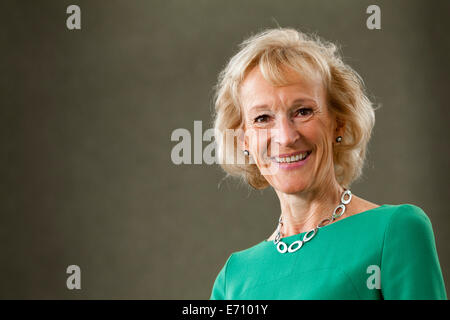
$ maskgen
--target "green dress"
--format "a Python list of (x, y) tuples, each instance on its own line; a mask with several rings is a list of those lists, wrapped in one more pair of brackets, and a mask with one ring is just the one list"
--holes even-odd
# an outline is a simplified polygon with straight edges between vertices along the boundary
[[(429, 219), (422, 209), (411, 204), (393, 205), (386, 204), (381, 206), (334, 222), (319, 229), (314, 237), (295, 252), (282, 254), (278, 252), (273, 241), (263, 241), (248, 249), (231, 254), (215, 281), (210, 299), (242, 300), (251, 299), (265, 300), (312, 299), (447, 299), (445, 287), (436, 249), (432, 227)], [(302, 239), (305, 233), (301, 233), (281, 239), (288, 245), (297, 240)]]

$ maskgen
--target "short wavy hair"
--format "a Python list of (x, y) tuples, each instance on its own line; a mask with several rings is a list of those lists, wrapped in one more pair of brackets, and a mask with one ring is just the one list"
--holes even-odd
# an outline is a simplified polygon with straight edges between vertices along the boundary
[(248, 163), (242, 160), (242, 152), (237, 152), (237, 162), (222, 161), (226, 159), (235, 159), (235, 153), (238, 149), (238, 136), (231, 140), (226, 138), (225, 131), (242, 129), (244, 122), (239, 96), (239, 88), (248, 73), (255, 67), (259, 67), (265, 79), (275, 85), (287, 85), (285, 71), (287, 67), (296, 71), (302, 76), (312, 76), (311, 72), (318, 73), (326, 90), (328, 111), (342, 122), (345, 128), (342, 142), (333, 147), (333, 162), (336, 179), (341, 186), (349, 188), (351, 183), (361, 176), (368, 144), (375, 121), (375, 116), (372, 104), (365, 93), (363, 80), (351, 67), (344, 63), (335, 45), (316, 36), (305, 34), (294, 29), (284, 28), (264, 30), (241, 43), (239, 52), (232, 57), (224, 69), (220, 72), (215, 89), (214, 105), (215, 103), (214, 128), (218, 159), (221, 166), (229, 175), (240, 177), (256, 189), (265, 189), (269, 184), (254, 163)]

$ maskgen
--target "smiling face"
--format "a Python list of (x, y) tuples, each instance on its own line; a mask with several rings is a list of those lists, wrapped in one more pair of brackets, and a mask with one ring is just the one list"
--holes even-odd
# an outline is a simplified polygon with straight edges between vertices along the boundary
[(332, 145), (336, 136), (341, 135), (335, 119), (328, 111), (325, 92), (320, 78), (304, 80), (292, 70), (286, 71), (286, 78), (290, 84), (283, 86), (275, 86), (263, 78), (259, 68), (255, 67), (247, 75), (240, 87), (240, 98), (243, 110), (245, 137), (244, 148), (250, 151), (251, 156), (263, 175), (274, 189), (290, 194), (313, 188), (327, 179), (334, 179), (334, 174)]

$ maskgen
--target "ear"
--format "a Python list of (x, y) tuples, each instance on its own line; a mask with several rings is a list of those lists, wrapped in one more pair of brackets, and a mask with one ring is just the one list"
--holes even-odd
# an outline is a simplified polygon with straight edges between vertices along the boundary
[(248, 141), (248, 137), (246, 134), (245, 126), (244, 126), (238, 129), (239, 133), (237, 137), (237, 145), (240, 151), (242, 152), (245, 150), (249, 150), (248, 147), (249, 146)]
[(248, 137), (243, 130), (239, 136), (238, 141), (238, 145), (242, 153), (245, 150), (249, 150)]
[(337, 138), (337, 136), (343, 136), (345, 132), (345, 122), (342, 120), (338, 118), (336, 118), (335, 134)]

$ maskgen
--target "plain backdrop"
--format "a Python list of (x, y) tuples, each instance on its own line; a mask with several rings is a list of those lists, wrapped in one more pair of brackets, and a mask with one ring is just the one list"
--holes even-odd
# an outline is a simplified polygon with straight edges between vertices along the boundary
[[(356, 195), (378, 204), (413, 203), (424, 210), (432, 222), (443, 275), (447, 283), (450, 276), (448, 130), (449, 40), (449, 1), (294, 0), (290, 1), (246, 0), (145, 1), (141, 0), (113, 1), (50, 0), (32, 1), (2, 0), (0, 6), (0, 140), (0, 298), (45, 299), (208, 299), (216, 276), (232, 252), (245, 249), (264, 240), (274, 231), (281, 210), (273, 190), (255, 191), (230, 178), (216, 165), (174, 165), (171, 160), (171, 150), (177, 144), (169, 139), (176, 128), (186, 128), (193, 134), (194, 120), (202, 121), (203, 131), (212, 127), (213, 89), (217, 76), (242, 40), (266, 28), (291, 27), (318, 35), (339, 45), (345, 59), (364, 79), (370, 97), (379, 108), (376, 112), (376, 122), (363, 177), (351, 187)], [(381, 7), (381, 30), (368, 30), (366, 7), (375, 3)], [(81, 7), (81, 30), (68, 30), (66, 8), (73, 3)], [(73, 263), (81, 268), (81, 290), (68, 290), (66, 268)]]

